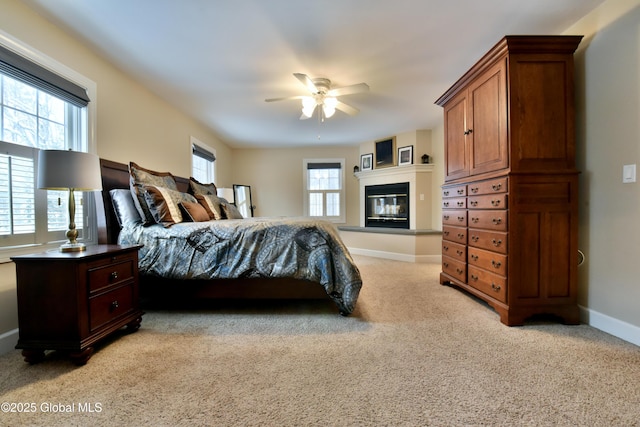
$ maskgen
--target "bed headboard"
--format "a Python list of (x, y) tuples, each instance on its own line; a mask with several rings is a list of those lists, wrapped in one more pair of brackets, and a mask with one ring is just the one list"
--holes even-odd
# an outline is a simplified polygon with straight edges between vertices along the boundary
[[(130, 189), (130, 178), (128, 164), (120, 163), (104, 159), (100, 159), (100, 163), (102, 182), (102, 190), (101, 197), (96, 195), (95, 199), (96, 203), (98, 234), (98, 241), (102, 244), (116, 244), (120, 229), (115, 213), (109, 191), (113, 189)], [(179, 191), (187, 192), (189, 187), (189, 179), (175, 176), (175, 180)]]

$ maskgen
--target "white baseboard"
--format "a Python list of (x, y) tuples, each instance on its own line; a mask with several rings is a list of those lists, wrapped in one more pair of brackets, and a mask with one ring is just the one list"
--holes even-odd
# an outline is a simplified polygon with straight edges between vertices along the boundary
[(633, 344), (640, 346), (640, 327), (628, 323), (579, 305), (581, 319), (587, 324), (595, 328)]
[(18, 340), (19, 333), (19, 329), (16, 329), (0, 334), (0, 355), (6, 354), (15, 349), (15, 346)]
[(400, 261), (416, 263), (435, 263), (440, 264), (442, 261), (441, 255), (419, 255), (405, 254), (390, 252), (358, 248), (354, 248), (348, 247), (349, 252), (353, 254), (367, 256), (386, 259)]

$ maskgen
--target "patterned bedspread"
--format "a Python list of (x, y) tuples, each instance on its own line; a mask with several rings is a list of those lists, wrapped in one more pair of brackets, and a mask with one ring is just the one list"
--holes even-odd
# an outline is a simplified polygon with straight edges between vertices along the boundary
[(304, 279), (320, 283), (344, 315), (350, 314), (354, 309), (362, 283), (360, 274), (335, 227), (329, 222), (307, 218), (245, 218), (247, 219), (180, 223), (167, 228), (157, 225), (146, 227), (139, 225), (128, 225), (120, 232), (119, 244), (141, 244), (139, 267), (142, 274), (178, 279), (281, 277)]

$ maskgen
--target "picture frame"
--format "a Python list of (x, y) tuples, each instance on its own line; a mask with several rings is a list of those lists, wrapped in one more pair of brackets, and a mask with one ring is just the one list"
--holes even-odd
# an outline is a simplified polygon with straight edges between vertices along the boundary
[(373, 153), (367, 153), (369, 154), (365, 154), (361, 155), (360, 166), (360, 170), (363, 171), (372, 170), (373, 168)]
[(398, 166), (410, 165), (413, 164), (413, 145), (408, 146), (402, 147), (398, 149)]
[(375, 168), (381, 168), (394, 166), (395, 142), (395, 136), (387, 139), (381, 140), (375, 142)]

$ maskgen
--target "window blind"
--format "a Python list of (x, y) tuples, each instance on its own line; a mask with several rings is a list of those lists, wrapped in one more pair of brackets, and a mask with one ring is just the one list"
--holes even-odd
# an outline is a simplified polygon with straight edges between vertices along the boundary
[(0, 71), (6, 75), (35, 87), (74, 105), (80, 107), (86, 107), (90, 101), (85, 89), (49, 70), (21, 56), (0, 45)]

